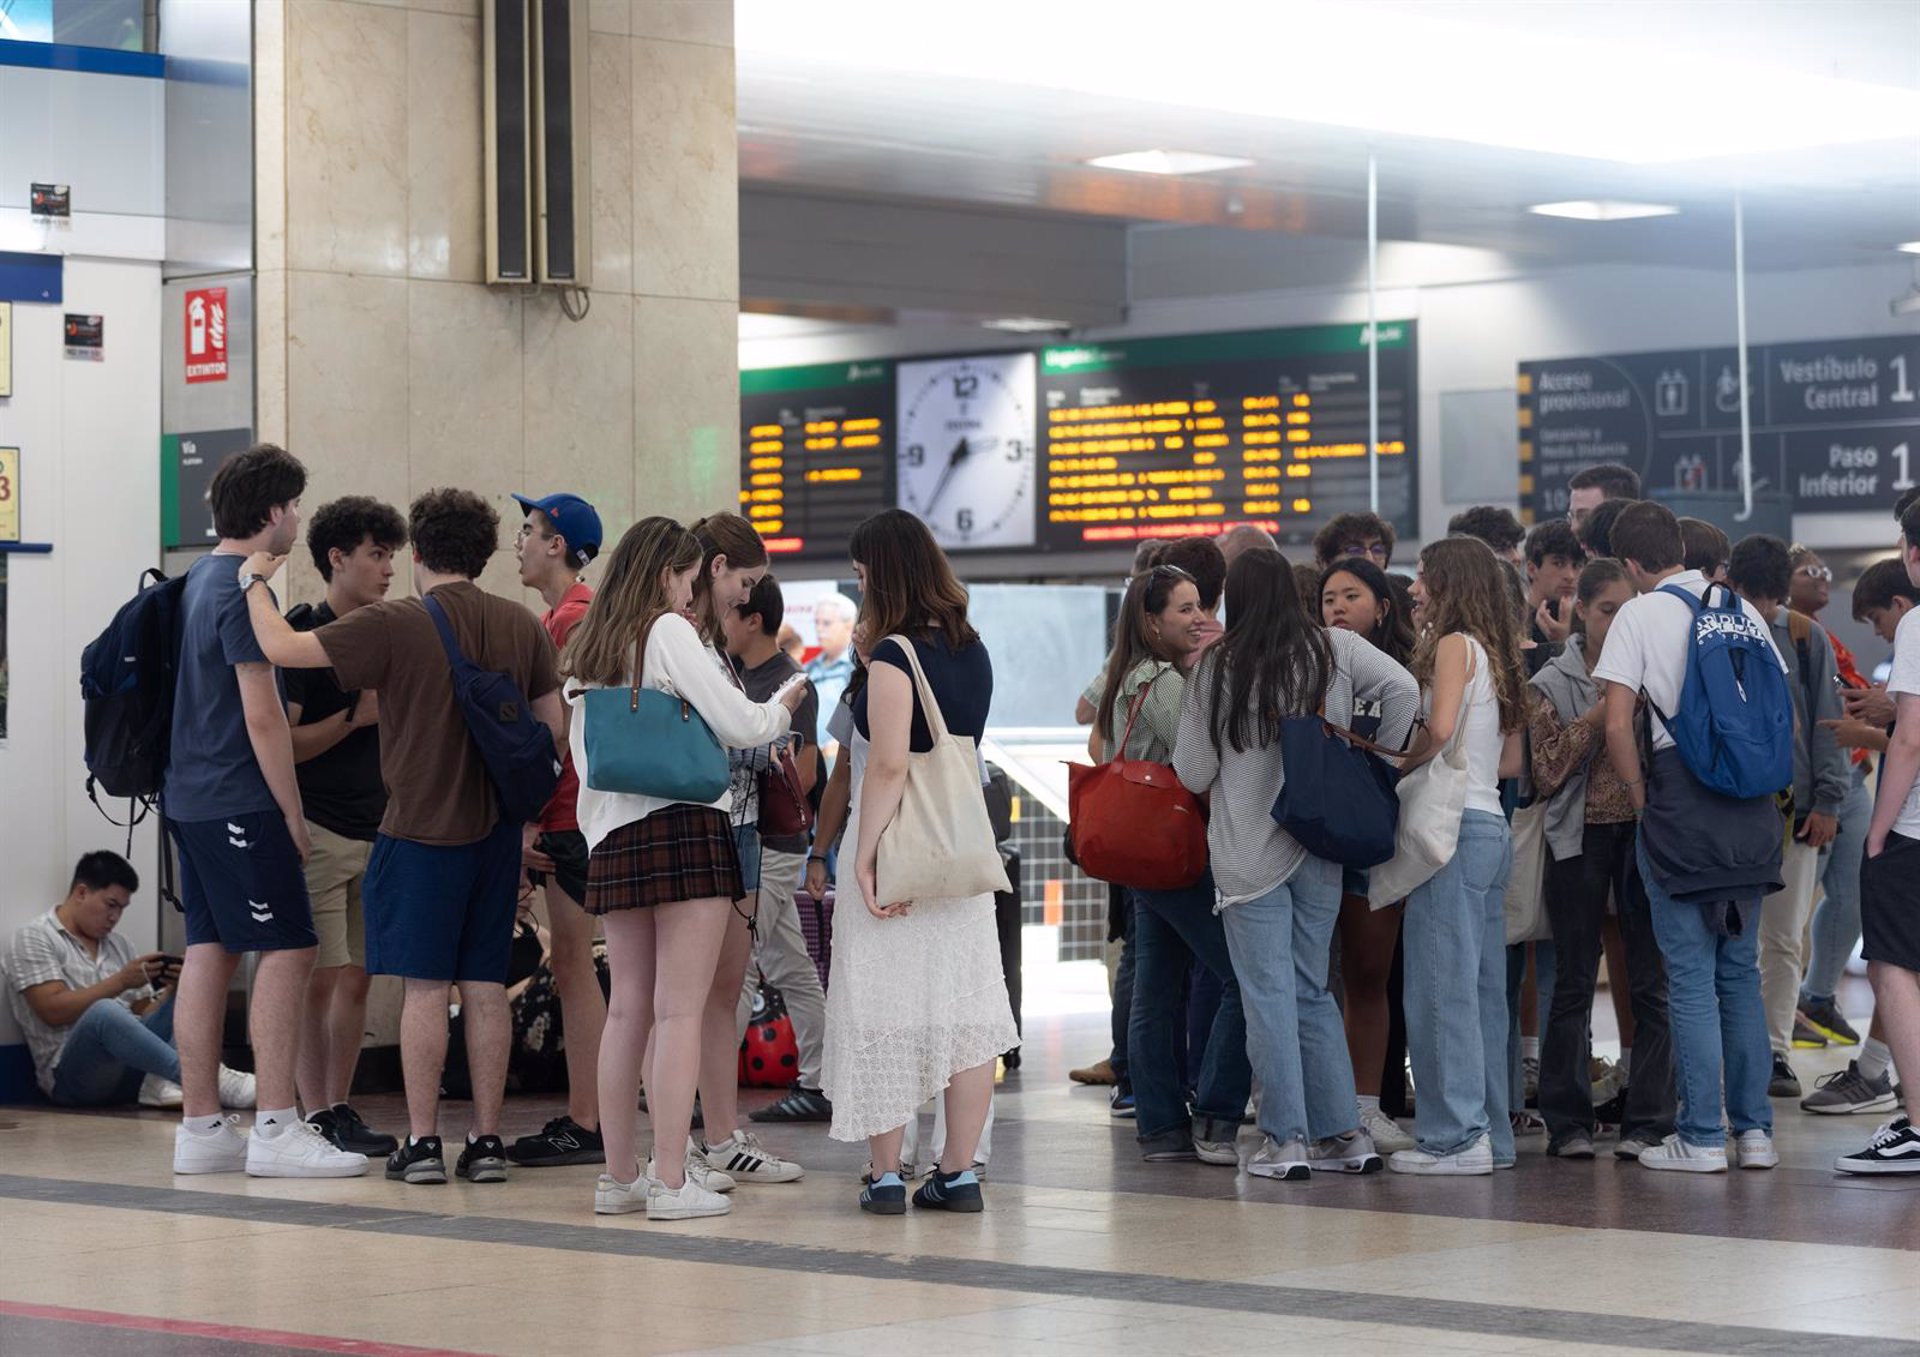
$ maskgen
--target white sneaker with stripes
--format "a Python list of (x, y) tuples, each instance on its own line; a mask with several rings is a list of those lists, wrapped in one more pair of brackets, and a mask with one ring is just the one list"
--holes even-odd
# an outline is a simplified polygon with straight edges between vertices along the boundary
[(804, 1168), (797, 1163), (781, 1159), (764, 1148), (751, 1132), (737, 1131), (730, 1139), (704, 1147), (704, 1158), (707, 1165), (728, 1175), (739, 1184), (797, 1182), (804, 1177)]

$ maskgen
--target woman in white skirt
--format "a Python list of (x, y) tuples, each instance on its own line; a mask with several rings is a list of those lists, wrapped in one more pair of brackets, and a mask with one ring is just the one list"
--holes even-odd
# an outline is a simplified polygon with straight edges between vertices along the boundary
[(846, 837), (856, 856), (851, 882), (843, 872), (828, 993), (823, 1084), (833, 1107), (832, 1137), (868, 1141), (871, 1160), (861, 1196), (862, 1209), (877, 1214), (904, 1214), (907, 1194), (898, 1172), (903, 1128), (926, 1099), (944, 1090), (948, 1133), (940, 1163), (912, 1198), (919, 1208), (979, 1212), (983, 1198), (971, 1164), (991, 1103), (995, 1060), (1019, 1042), (1001, 966), (991, 894), (961, 899), (923, 899), (883, 906), (877, 878), (878, 842), (900, 808), (911, 753), (931, 751), (935, 733), (917, 689), (915, 670), (922, 672), (938, 709), (934, 720), (952, 734), (978, 742), (984, 732), (992, 692), (992, 661), (967, 619), (967, 595), (925, 525), (911, 514), (890, 509), (865, 521), (851, 537), (850, 553), (863, 595), (861, 627), (874, 642), (867, 682), (852, 699), (851, 808)]

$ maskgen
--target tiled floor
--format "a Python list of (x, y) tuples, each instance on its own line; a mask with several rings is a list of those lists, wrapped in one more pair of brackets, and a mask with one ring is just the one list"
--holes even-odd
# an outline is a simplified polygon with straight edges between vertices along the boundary
[[(810, 1167), (802, 1184), (742, 1189), (731, 1217), (671, 1226), (591, 1215), (592, 1168), (518, 1172), (506, 1185), (407, 1188), (379, 1177), (316, 1184), (170, 1176), (172, 1118), (161, 1114), (81, 1115), (41, 1109), (0, 1109), (0, 1355), (128, 1353), (230, 1357), (286, 1351), (625, 1354), (695, 1351), (952, 1354), (1023, 1351), (1398, 1353), (1801, 1352), (1920, 1354), (1920, 1180), (1859, 1181), (1834, 1176), (1830, 1161), (1872, 1131), (1872, 1119), (1814, 1118), (1776, 1101), (1782, 1168), (1711, 1179), (1661, 1175), (1611, 1160), (1563, 1164), (1526, 1141), (1517, 1171), (1475, 1181), (1367, 1177), (1279, 1185), (1200, 1165), (1145, 1165), (1099, 1091), (1068, 1086), (1063, 1070), (1099, 1052), (1105, 1021), (1085, 1016), (1035, 1020), (1022, 1069), (1003, 1084), (985, 1215), (875, 1219), (854, 1209), (862, 1150), (828, 1141), (819, 1127), (773, 1128), (765, 1139)], [(530, 1101), (510, 1104), (510, 1133), (536, 1129), (553, 1107)], [(1801, 1053), (1804, 1079), (1845, 1063), (1842, 1053)], [(396, 1099), (369, 1099), (363, 1109), (376, 1124), (397, 1119)]]

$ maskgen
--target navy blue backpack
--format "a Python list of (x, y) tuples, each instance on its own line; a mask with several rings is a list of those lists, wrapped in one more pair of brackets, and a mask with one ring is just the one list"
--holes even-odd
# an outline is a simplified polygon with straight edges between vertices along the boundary
[(1793, 785), (1794, 704), (1791, 689), (1765, 624), (1754, 620), (1726, 585), (1710, 585), (1703, 600), (1677, 585), (1666, 585), (1660, 590), (1685, 601), (1694, 614), (1686, 674), (1678, 708), (1671, 716), (1650, 705), (1673, 739), (1680, 756), (1697, 780), (1711, 790), (1738, 800), (1769, 796)]
[(88, 771), (87, 792), (97, 807), (100, 794), (131, 800), (130, 817), (136, 823), (152, 808), (160, 793), (167, 768), (180, 647), (185, 575), (170, 578), (155, 568), (143, 572), (137, 594), (117, 611), (105, 630), (82, 652), (79, 679), (84, 707), (84, 758)]
[(502, 819), (523, 825), (537, 820), (558, 785), (561, 769), (548, 727), (533, 714), (530, 702), (510, 675), (485, 669), (464, 656), (441, 604), (429, 595), (424, 601), (448, 656), (454, 693), (468, 729), (480, 753), (499, 802)]

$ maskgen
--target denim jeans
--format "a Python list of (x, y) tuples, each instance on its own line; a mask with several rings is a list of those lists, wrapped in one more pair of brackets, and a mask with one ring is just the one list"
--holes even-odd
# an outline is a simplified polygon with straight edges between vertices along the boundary
[(1514, 1160), (1510, 1100), (1504, 894), (1511, 867), (1511, 838), (1506, 820), (1496, 813), (1468, 809), (1463, 815), (1455, 856), (1409, 897), (1404, 922), (1405, 986), (1408, 1038), (1416, 1089), (1416, 1136), (1420, 1149), (1437, 1156), (1463, 1151), (1482, 1135), (1490, 1136), (1495, 1160), (1504, 1163)]
[(1636, 846), (1637, 864), (1648, 895), (1654, 929), (1666, 967), (1678, 1107), (1675, 1128), (1686, 1143), (1707, 1148), (1725, 1144), (1722, 1110), (1723, 1074), (1726, 1116), (1736, 1134), (1753, 1129), (1772, 1131), (1772, 1116), (1768, 1093), (1771, 1074), (1771, 1051), (1761, 998), (1757, 956), (1759, 919), (1758, 900), (1743, 934), (1725, 938), (1710, 926), (1702, 906), (1671, 900), (1651, 870), (1643, 842)]
[(1327, 986), (1330, 944), (1341, 901), (1340, 866), (1309, 855), (1290, 878), (1259, 898), (1227, 907), (1222, 913), (1233, 973), (1239, 984), (1252, 1063), (1263, 1088), (1258, 1120), (1260, 1129), (1279, 1143), (1298, 1138), (1324, 1139), (1356, 1129), (1359, 1109), (1342, 1017)]
[(1854, 766), (1851, 790), (1840, 805), (1837, 834), (1829, 849), (1822, 876), (1825, 897), (1815, 912), (1810, 932), (1810, 959), (1800, 992), (1801, 1005), (1833, 1000), (1845, 967), (1861, 935), (1861, 876), (1865, 842), (1873, 808), (1873, 794), (1860, 765)]
[(1179, 891), (1132, 890), (1134, 973), (1128, 1043), (1130, 1077), (1136, 1101), (1136, 1131), (1143, 1146), (1188, 1144), (1194, 1136), (1193, 1121), (1208, 1120), (1201, 1132), (1206, 1139), (1230, 1139), (1245, 1115), (1251, 1084), (1245, 1019), (1238, 984), (1229, 978), (1225, 982), (1202, 1058), (1197, 1067), (1197, 1084), (1191, 1122), (1183, 1077), (1183, 1052), (1187, 1039), (1187, 981), (1195, 959), (1231, 978), (1233, 972), (1224, 925), (1214, 912), (1215, 888), (1210, 873), (1193, 886)]
[(1635, 865), (1636, 821), (1585, 825), (1580, 855), (1548, 863), (1546, 902), (1555, 938), (1558, 973), (1541, 1053), (1539, 1108), (1555, 1141), (1578, 1129), (1593, 1135), (1597, 1125), (1590, 1084), (1590, 1030), (1608, 896), (1615, 898), (1627, 960), (1627, 974), (1609, 976), (1612, 986), (1629, 985), (1636, 1032), (1628, 1098), (1621, 1130), (1623, 1138), (1641, 1131), (1659, 1140), (1672, 1132), (1675, 1111), (1666, 976), (1645, 890)]
[(150, 1074), (178, 1083), (180, 1076), (179, 1056), (172, 1043), (173, 1003), (171, 996), (142, 1018), (116, 1000), (94, 1002), (69, 1029), (55, 1068), (51, 1099), (62, 1106), (89, 1107), (131, 1103), (137, 1096), (143, 1079)]
[(1125, 926), (1121, 939), (1120, 957), (1115, 973), (1111, 1019), (1111, 1051), (1109, 1063), (1115, 1077), (1117, 1090), (1121, 1093), (1131, 1093), (1129, 1049), (1129, 1032), (1136, 965), (1134, 942), (1134, 905), (1131, 893), (1121, 888), (1115, 888), (1121, 890), (1125, 915)]

